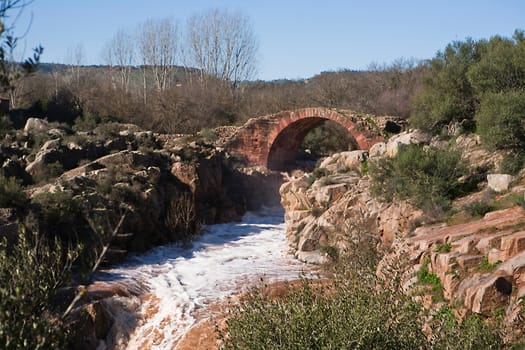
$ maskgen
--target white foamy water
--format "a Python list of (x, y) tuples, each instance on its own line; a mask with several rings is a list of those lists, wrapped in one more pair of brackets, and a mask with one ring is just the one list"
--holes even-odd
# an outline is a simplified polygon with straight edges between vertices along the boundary
[[(282, 209), (273, 208), (255, 213), (247, 213), (241, 222), (207, 226), (203, 234), (191, 243), (191, 247), (183, 247), (176, 244), (159, 247), (146, 254), (132, 257), (126, 264), (103, 272), (98, 280), (126, 281), (145, 285), (158, 300), (158, 311), (153, 316), (146, 318), (144, 323), (137, 328), (125, 349), (137, 349), (145, 347), (145, 338), (155, 336), (155, 340), (148, 341), (147, 349), (173, 349), (180, 338), (195, 322), (193, 312), (232, 294), (240, 292), (260, 283), (261, 278), (266, 282), (295, 279), (304, 271), (305, 265), (299, 262), (286, 252), (288, 248), (285, 239), (285, 227)], [(146, 302), (143, 306), (143, 313), (153, 308)]]

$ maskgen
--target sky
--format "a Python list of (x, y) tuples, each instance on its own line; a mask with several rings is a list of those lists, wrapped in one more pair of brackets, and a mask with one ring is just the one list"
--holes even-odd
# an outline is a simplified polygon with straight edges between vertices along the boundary
[[(83, 47), (83, 64), (103, 64), (102, 51), (104, 46), (118, 30), (135, 31), (139, 24), (149, 19), (173, 18), (183, 27), (189, 17), (216, 8), (239, 12), (249, 17), (259, 44), (256, 78), (264, 80), (309, 78), (324, 71), (333, 71), (341, 69), (364, 70), (372, 64), (389, 64), (401, 58), (430, 59), (450, 42), (467, 38), (482, 39), (497, 35), (511, 37), (516, 29), (525, 29), (525, 0), (220, 0), (35, 0), (23, 10), (15, 23), (15, 34), (24, 36), (19, 42), (20, 54), (31, 55), (31, 48), (41, 44), (44, 48), (42, 62), (61, 63), (71, 63), (71, 53), (75, 47)], [(8, 20), (14, 20), (14, 13)]]

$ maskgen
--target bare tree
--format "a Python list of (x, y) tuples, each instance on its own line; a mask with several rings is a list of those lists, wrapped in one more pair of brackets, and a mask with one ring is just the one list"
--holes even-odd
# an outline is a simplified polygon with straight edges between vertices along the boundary
[(173, 230), (178, 230), (183, 239), (191, 238), (199, 229), (195, 207), (195, 200), (192, 193), (183, 192), (174, 196), (171, 200), (167, 209), (165, 222), (167, 226)]
[(187, 25), (186, 42), (184, 55), (186, 66), (199, 68), (201, 81), (206, 82), (208, 76), (230, 83), (233, 91), (237, 88), (240, 82), (252, 78), (256, 73), (256, 56), (258, 48), (258, 44), (247, 17), (239, 13), (234, 14), (224, 10), (218, 9), (192, 16), (189, 20)]
[(143, 72), (144, 100), (146, 101), (147, 78), (148, 70), (150, 70), (157, 91), (164, 91), (170, 87), (177, 61), (179, 44), (179, 33), (178, 26), (172, 19), (164, 19), (162, 20), (149, 20), (143, 23), (140, 27), (138, 35), (139, 55), (141, 60)]
[(104, 59), (111, 68), (115, 67), (118, 73), (119, 81), (121, 89), (126, 93), (128, 93), (130, 79), (135, 57), (134, 41), (131, 35), (123, 30), (119, 30), (106, 45), (104, 51)]
[(74, 87), (78, 90), (80, 86), (81, 67), (84, 63), (85, 57), (85, 52), (84, 47), (82, 43), (78, 43), (76, 45), (68, 47), (66, 55), (66, 61), (68, 64), (71, 78), (73, 81)]
[(319, 75), (313, 78), (310, 85), (311, 93), (311, 98), (316, 104), (330, 108), (341, 107), (346, 103), (351, 92), (351, 72), (341, 71), (336, 72), (323, 72)]

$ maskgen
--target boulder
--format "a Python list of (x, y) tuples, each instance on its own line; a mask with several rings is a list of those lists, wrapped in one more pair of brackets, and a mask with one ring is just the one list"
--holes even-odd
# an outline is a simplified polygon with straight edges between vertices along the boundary
[(386, 155), (389, 157), (394, 157), (398, 153), (400, 145), (419, 144), (423, 143), (427, 144), (431, 141), (432, 137), (430, 135), (423, 132), (419, 130), (415, 130), (410, 132), (403, 132), (390, 138), (387, 142), (386, 147)]
[[(431, 257), (428, 269), (439, 277), (443, 287), (444, 298), (452, 302), (459, 300), (468, 311), (490, 317), (495, 309), (502, 308), (508, 312), (508, 306), (517, 301), (525, 275), (525, 232), (521, 228), (525, 218), (525, 211), (520, 205), (488, 213), (482, 218), (454, 225), (440, 224), (418, 227), (409, 236), (399, 237), (393, 242), (391, 253), (386, 254), (379, 266), (387, 266), (389, 262), (407, 256), (413, 267), (427, 257)], [(417, 280), (417, 269), (406, 269), (401, 282), (410, 287), (409, 281)]]
[(37, 154), (36, 158), (30, 163), (26, 166), (25, 171), (32, 176), (43, 170), (46, 163), (43, 154)]
[(356, 150), (352, 151), (348, 151), (344, 152), (336, 153), (331, 156), (324, 159), (318, 168), (323, 168), (333, 173), (338, 172), (345, 172), (349, 170), (349, 169), (360, 170), (362, 163), (367, 160), (368, 156), (368, 151), (364, 150)]
[(370, 147), (369, 152), (369, 156), (370, 158), (377, 157), (381, 157), (385, 155), (386, 151), (386, 143), (384, 142), (378, 142)]
[(339, 161), (343, 166), (349, 169), (360, 169), (362, 163), (367, 160), (368, 156), (368, 151), (358, 150), (354, 150), (356, 151), (341, 152), (341, 155)]
[(30, 117), (32, 118), (28, 118), (24, 127), (24, 132), (31, 134), (47, 131), (50, 127), (48, 122), (46, 120), (38, 118)]
[(487, 316), (491, 316), (493, 311), (499, 308), (505, 307), (508, 303), (513, 290), (512, 281), (512, 276), (496, 273), (498, 274), (484, 274), (482, 275), (476, 274), (471, 277), (464, 280), (458, 287), (458, 292), (463, 298), (466, 307), (475, 313)]
[(298, 251), (295, 255), (296, 258), (301, 261), (309, 264), (318, 265), (322, 265), (328, 263), (330, 260), (326, 255), (321, 253), (318, 249), (314, 251)]
[(496, 192), (503, 192), (508, 190), (512, 181), (515, 179), (512, 175), (504, 174), (488, 174), (487, 177), (488, 187), (492, 190)]
[(39, 152), (46, 152), (57, 151), (60, 149), (61, 143), (60, 139), (51, 139), (53, 140), (49, 140), (44, 143)]
[(47, 133), (50, 137), (63, 139), (67, 135), (72, 133), (73, 132), (69, 129), (61, 127), (55, 127), (57, 128), (52, 128), (48, 130), (47, 129)]

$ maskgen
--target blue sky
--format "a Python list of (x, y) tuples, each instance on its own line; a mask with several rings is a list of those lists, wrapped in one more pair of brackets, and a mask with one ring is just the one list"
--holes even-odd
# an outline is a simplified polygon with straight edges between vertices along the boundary
[(30, 49), (40, 43), (44, 48), (43, 62), (67, 63), (68, 50), (81, 44), (85, 53), (84, 57), (87, 64), (100, 64), (102, 47), (119, 29), (132, 31), (144, 20), (170, 17), (184, 24), (190, 15), (214, 8), (224, 8), (234, 11), (240, 11), (249, 17), (259, 41), (258, 78), (263, 80), (308, 78), (323, 71), (345, 69), (366, 69), (370, 63), (390, 63), (399, 57), (431, 58), (448, 43), (455, 40), (488, 38), (496, 34), (511, 37), (515, 29), (525, 29), (525, 0), (309, 0), (90, 0), (34, 0), (15, 25), (19, 34), (25, 31), (32, 15), (32, 23), (21, 47), (26, 47), (25, 54), (30, 54)]

